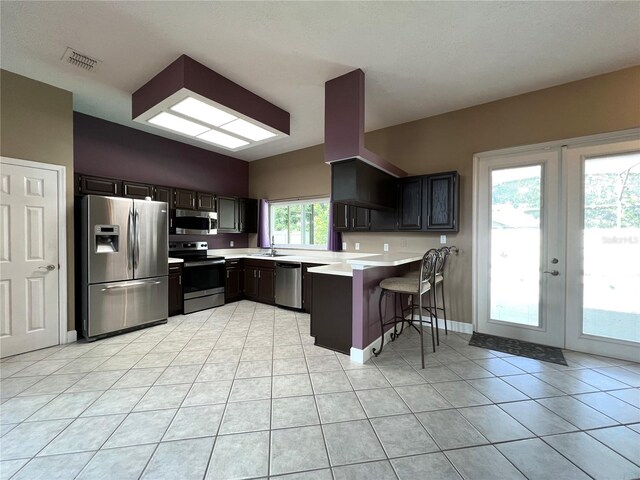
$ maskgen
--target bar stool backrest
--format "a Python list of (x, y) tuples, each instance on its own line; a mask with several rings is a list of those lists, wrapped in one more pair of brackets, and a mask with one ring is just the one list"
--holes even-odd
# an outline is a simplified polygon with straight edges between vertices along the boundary
[(445, 246), (446, 247), (441, 247), (438, 251), (439, 253), (435, 268), (435, 275), (443, 275), (446, 265), (448, 257), (451, 252), (450, 248)]
[(438, 250), (434, 249), (429, 249), (424, 255), (421, 263), (420, 276), (419, 275), (421, 291), (424, 291), (427, 283), (431, 283), (433, 285), (435, 280), (436, 264), (440, 256)]

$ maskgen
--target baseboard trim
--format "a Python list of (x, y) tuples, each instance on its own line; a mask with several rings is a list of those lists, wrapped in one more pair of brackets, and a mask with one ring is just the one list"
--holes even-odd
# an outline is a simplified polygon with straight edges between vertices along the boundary
[(75, 330), (69, 330), (71, 331), (67, 331), (67, 334), (66, 343), (75, 343), (77, 340), (77, 331)]
[[(351, 346), (350, 353), (350, 358), (352, 362), (363, 364), (367, 362), (373, 355), (372, 349), (380, 345), (380, 337), (379, 337), (362, 350)], [(473, 333), (473, 325), (469, 323), (447, 320), (447, 330), (453, 332), (471, 334)], [(385, 332), (385, 343), (390, 342), (393, 328)], [(444, 332), (444, 325), (440, 324), (438, 328)], [(428, 326), (430, 325), (423, 321), (423, 325)], [(414, 320), (419, 320), (418, 316), (415, 316)]]

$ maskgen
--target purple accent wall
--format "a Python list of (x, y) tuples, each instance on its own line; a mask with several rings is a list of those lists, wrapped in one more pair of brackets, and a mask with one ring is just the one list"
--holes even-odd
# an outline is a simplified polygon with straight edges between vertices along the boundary
[(396, 177), (408, 176), (406, 172), (387, 161), (365, 148), (364, 143), (365, 127), (364, 123), (365, 107), (365, 78), (363, 70), (357, 69), (325, 83), (325, 162), (330, 163), (356, 157), (377, 168)]
[[(352, 346), (359, 349), (364, 349), (381, 336), (378, 304), (380, 293), (379, 282), (385, 278), (401, 276), (409, 270), (409, 264), (397, 267), (378, 267), (361, 270), (353, 270), (353, 282), (352, 297), (353, 301), (352, 322)], [(393, 314), (393, 296), (389, 295), (383, 304), (383, 314), (385, 319), (390, 319)], [(391, 324), (385, 331), (393, 327)]]
[[(74, 112), (74, 169), (76, 173), (117, 178), (157, 185), (163, 185), (232, 196), (244, 197), (248, 196), (248, 163), (244, 161), (175, 141), (76, 112)], [(248, 247), (248, 234), (220, 234), (215, 236), (171, 236), (172, 241), (187, 241), (191, 240), (208, 241), (210, 248), (229, 248), (229, 241), (233, 239), (236, 248)]]
[(183, 54), (175, 61), (140, 88), (132, 96), (132, 118), (134, 119), (181, 88), (185, 88), (203, 96), (272, 127), (288, 135), (290, 131), (290, 114), (259, 96)]

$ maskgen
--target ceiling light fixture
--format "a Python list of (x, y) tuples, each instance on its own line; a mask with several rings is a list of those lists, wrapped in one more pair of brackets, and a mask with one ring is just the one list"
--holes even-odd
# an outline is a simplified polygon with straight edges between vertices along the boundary
[(192, 59), (183, 55), (132, 94), (132, 120), (145, 124), (149, 124), (190, 138), (189, 143), (200, 142), (234, 151), (240, 150), (286, 137), (290, 134), (290, 117), (289, 113)]
[(198, 136), (201, 139), (229, 149), (236, 149), (240, 147), (245, 146), (249, 144), (249, 142), (227, 134), (212, 129)]
[(209, 128), (200, 124), (187, 120), (175, 115), (166, 112), (162, 112), (148, 120), (149, 123), (190, 136), (197, 136), (209, 130)]
[(188, 97), (170, 108), (171, 110), (201, 121), (216, 127), (227, 123), (237, 119), (237, 117), (206, 103), (192, 97)]
[(249, 122), (241, 119), (237, 119), (221, 126), (221, 128), (228, 131), (254, 141), (260, 141), (275, 136), (276, 134)]

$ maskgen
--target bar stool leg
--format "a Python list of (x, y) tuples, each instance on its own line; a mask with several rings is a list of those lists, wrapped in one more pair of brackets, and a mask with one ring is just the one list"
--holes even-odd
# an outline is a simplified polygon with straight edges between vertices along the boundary
[[(422, 369), (426, 368), (425, 367), (424, 354), (423, 327), (422, 318), (422, 295), (420, 291), (418, 291), (419, 301), (419, 310), (418, 308), (419, 316), (419, 330), (421, 345), (421, 357)], [(414, 304), (412, 295), (411, 302), (413, 306)], [(413, 319), (413, 307), (411, 315)]]
[(429, 310), (432, 315), (432, 325), (435, 319), (435, 327), (436, 343), (439, 347), (439, 330), (437, 306), (436, 297), (436, 285), (434, 288), (430, 290), (431, 294), (429, 300), (430, 306)]
[(391, 334), (391, 341), (395, 341), (399, 334), (397, 330), (397, 299), (398, 293), (394, 291), (394, 313), (393, 311), (394, 316), (393, 320), (394, 322), (393, 331)]
[(383, 298), (387, 292), (382, 288), (379, 299), (379, 313), (381, 332), (381, 342), (379, 350), (372, 348), (372, 353), (377, 357), (382, 351), (384, 344), (384, 324), (382, 312), (382, 304)]
[(446, 335), (448, 335), (447, 319), (446, 306), (444, 287), (444, 275), (440, 283), (441, 293), (441, 295), (443, 308), (442, 309), (444, 318), (445, 334)]

